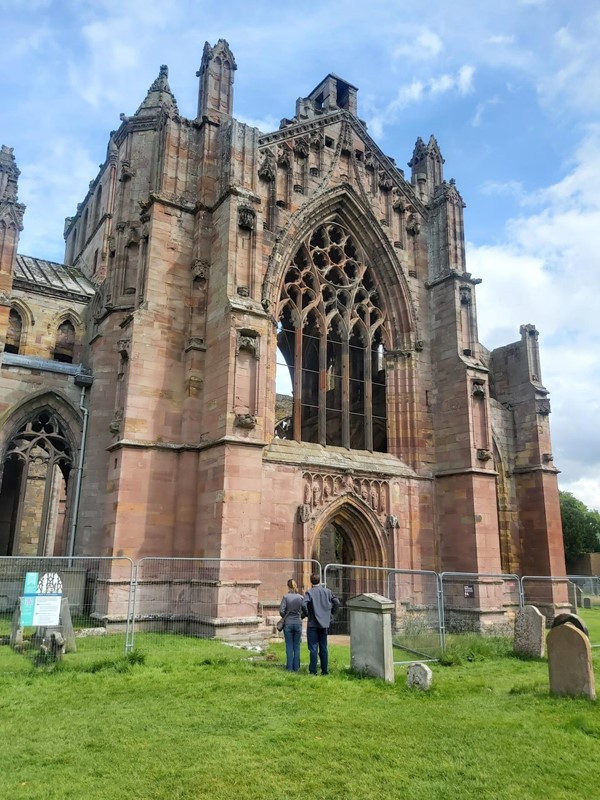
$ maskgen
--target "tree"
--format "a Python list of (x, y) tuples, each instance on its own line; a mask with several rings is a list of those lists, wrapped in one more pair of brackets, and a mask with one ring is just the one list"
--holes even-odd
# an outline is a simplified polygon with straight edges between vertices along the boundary
[(563, 531), (565, 555), (567, 562), (572, 561), (584, 553), (600, 551), (600, 512), (590, 509), (581, 501), (568, 492), (560, 491), (560, 500), (561, 516)]

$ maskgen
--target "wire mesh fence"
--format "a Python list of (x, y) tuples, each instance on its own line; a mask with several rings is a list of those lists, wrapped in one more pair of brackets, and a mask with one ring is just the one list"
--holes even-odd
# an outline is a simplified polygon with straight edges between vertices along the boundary
[(107, 653), (124, 654), (130, 634), (133, 575), (133, 562), (127, 558), (41, 557), (16, 556), (0, 558), (0, 644), (10, 647), (11, 653), (4, 651), (4, 661), (16, 663), (9, 655), (17, 653), (36, 659), (48, 653), (51, 644), (62, 652), (78, 652), (81, 661), (97, 658)]
[(415, 660), (408, 658), (411, 654), (415, 657), (429, 659), (437, 657), (443, 648), (443, 632), (441, 624), (437, 573), (428, 571), (400, 570), (389, 568), (334, 563), (324, 566), (324, 582), (340, 600), (340, 607), (329, 631), (334, 634), (351, 634), (351, 617), (347, 603), (351, 598), (364, 593), (374, 593), (386, 597), (394, 602), (394, 610), (392, 616), (393, 641), (397, 651), (396, 663), (402, 663), (402, 659)]
[(581, 616), (588, 625), (590, 633), (590, 643), (592, 647), (600, 647), (600, 640), (596, 631), (600, 629), (600, 625), (593, 623), (600, 623), (600, 577), (596, 576), (568, 575), (570, 576), (523, 576), (521, 580), (525, 603), (536, 606), (546, 618), (547, 624), (551, 624), (554, 617), (560, 613), (572, 613)]
[(279, 617), (279, 607), (289, 579), (295, 580), (299, 588), (310, 586), (310, 573), (321, 573), (321, 566), (318, 561), (306, 559), (272, 558), (255, 559), (179, 558), (143, 558), (136, 565), (133, 609), (134, 642), (152, 646), (161, 642), (161, 635), (172, 634), (188, 637), (213, 637), (250, 642), (261, 641), (276, 633), (275, 625)]
[(522, 589), (519, 576), (510, 574), (444, 572), (440, 574), (444, 627), (446, 634), (479, 634), (509, 637), (513, 635), (515, 614), (517, 610), (523, 603)]
[(516, 609), (525, 604), (534, 605), (546, 616), (548, 627), (560, 612), (579, 613), (591, 629), (591, 647), (600, 647), (600, 578), (596, 576), (526, 576), (406, 570), (351, 564), (330, 563), (323, 569), (317, 560), (281, 558), (143, 558), (135, 564), (128, 558), (42, 557), (0, 557), (0, 672), (12, 670), (22, 654), (35, 658), (55, 632), (65, 639), (65, 652), (77, 652), (77, 660), (92, 660), (105, 655), (121, 655), (139, 645), (146, 652), (170, 642), (169, 634), (179, 637), (211, 637), (251, 643), (265, 642), (275, 636), (280, 603), (290, 577), (302, 592), (310, 585), (310, 574), (317, 572), (342, 603), (329, 631), (334, 634), (351, 634), (347, 601), (363, 593), (375, 593), (393, 601), (392, 626), (397, 661), (434, 659), (460, 634), (512, 636)]

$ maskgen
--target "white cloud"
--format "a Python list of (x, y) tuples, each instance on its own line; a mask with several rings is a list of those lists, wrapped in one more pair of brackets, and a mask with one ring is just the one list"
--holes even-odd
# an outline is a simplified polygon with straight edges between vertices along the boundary
[[(533, 321), (540, 332), (543, 381), (551, 392), (553, 405), (552, 428), (555, 462), (562, 471), (561, 486), (585, 489), (588, 503), (600, 508), (600, 409), (598, 390), (600, 383), (600, 319), (597, 309), (597, 299), (600, 295), (600, 197), (596, 192), (600, 167), (600, 131), (592, 128), (576, 152), (572, 169), (561, 181), (534, 195), (532, 202), (546, 204), (537, 211), (514, 218), (507, 223), (505, 241), (499, 244), (468, 248), (468, 270), (484, 279), (478, 290), (479, 335), (482, 342), (492, 348), (516, 339), (520, 324)], [(508, 182), (496, 188), (523, 192), (519, 182)]]
[(479, 127), (481, 124), (486, 110), (490, 107), (497, 105), (502, 101), (496, 96), (494, 96), (477, 104), (476, 110), (475, 114), (471, 120), (471, 125), (474, 127)]
[(433, 59), (440, 55), (444, 48), (444, 44), (441, 38), (434, 32), (428, 29), (423, 29), (421, 32), (411, 38), (411, 40), (396, 46), (393, 51), (392, 56), (395, 59), (402, 60), (421, 61)]

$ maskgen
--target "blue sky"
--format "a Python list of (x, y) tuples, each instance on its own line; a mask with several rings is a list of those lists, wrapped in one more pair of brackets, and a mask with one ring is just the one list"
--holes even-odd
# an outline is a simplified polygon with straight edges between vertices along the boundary
[(329, 0), (291, 3), (196, 0), (0, 0), (3, 46), (0, 55), (3, 82), (0, 142), (13, 147), (21, 173), (19, 198), (28, 206), (19, 252), (62, 261), (64, 218), (73, 213), (104, 158), (109, 131), (119, 126), (119, 113), (133, 114), (163, 63), (169, 65), (169, 82), (184, 116), (196, 116), (197, 70), (205, 40), (227, 39), (236, 57), (235, 116), (264, 130), (276, 129), (282, 116), (293, 116), (296, 98), (304, 96), (331, 70), (359, 87), (359, 113), (384, 151), (405, 168), (417, 136), (436, 135), (445, 159), (445, 177), (454, 177), (467, 205), (465, 216), (469, 271), (484, 280), (477, 292), (480, 340), (490, 348), (518, 339), (520, 323), (535, 323), (540, 333), (543, 381), (551, 393), (553, 449), (561, 485), (592, 506), (600, 509), (600, 118), (600, 57), (600, 8), (594, 0), (452, 0), (372, 0), (367, 4)]

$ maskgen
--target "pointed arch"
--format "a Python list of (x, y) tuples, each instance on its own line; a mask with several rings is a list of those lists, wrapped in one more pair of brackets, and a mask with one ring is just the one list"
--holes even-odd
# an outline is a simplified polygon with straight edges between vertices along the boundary
[(75, 466), (81, 438), (81, 416), (68, 399), (54, 392), (42, 391), (29, 397), (5, 415), (0, 430), (0, 555), (60, 555), (66, 553), (70, 498), (73, 491), (73, 482), (70, 477)]
[(330, 504), (325, 512), (316, 521), (310, 545), (312, 553), (319, 538), (328, 525), (334, 525), (340, 528), (350, 541), (354, 555), (354, 563), (374, 567), (387, 567), (389, 561), (384, 531), (379, 520), (373, 510), (357, 496), (349, 495), (344, 495)]
[(373, 269), (373, 276), (382, 294), (386, 299), (390, 329), (389, 347), (396, 349), (409, 348), (411, 338), (419, 339), (417, 316), (406, 278), (396, 255), (372, 210), (359, 196), (350, 184), (346, 183), (328, 190), (308, 201), (291, 219), (272, 251), (263, 284), (262, 298), (263, 306), (271, 310), (277, 305), (281, 284), (291, 261), (311, 231), (326, 222), (337, 222), (348, 229), (361, 248)]

